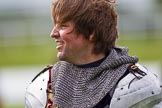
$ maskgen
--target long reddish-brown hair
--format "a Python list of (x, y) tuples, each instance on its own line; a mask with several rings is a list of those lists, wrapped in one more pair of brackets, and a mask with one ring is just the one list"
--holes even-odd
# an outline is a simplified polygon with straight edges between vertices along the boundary
[[(89, 39), (91, 34), (93, 34), (94, 35), (93, 40), (95, 46), (94, 47), (93, 51), (95, 54), (104, 53), (106, 54), (114, 47), (115, 43), (116, 40), (118, 36), (117, 23), (117, 15), (114, 8), (114, 3), (107, 0), (53, 0), (52, 7), (52, 16), (54, 20), (54, 23), (64, 23), (68, 21), (73, 21), (75, 25), (75, 30), (79, 33), (83, 34), (86, 39)], [(59, 18), (59, 21), (56, 20)]]

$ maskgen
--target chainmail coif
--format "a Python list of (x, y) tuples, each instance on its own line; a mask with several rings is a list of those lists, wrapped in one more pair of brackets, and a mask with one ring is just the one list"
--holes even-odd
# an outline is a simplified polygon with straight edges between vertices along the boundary
[(116, 84), (117, 82), (120, 78), (125, 72), (130, 64), (138, 62), (138, 58), (134, 56), (128, 56), (128, 49), (119, 47), (115, 47), (115, 48), (111, 50), (110, 54), (107, 57), (100, 65), (100, 66), (92, 68), (84, 68), (78, 67), (74, 65), (64, 61), (61, 61), (54, 65), (53, 70), (52, 81), (52, 85), (53, 91), (55, 95), (54, 100), (54, 106), (58, 106), (60, 108), (91, 108), (95, 106)]

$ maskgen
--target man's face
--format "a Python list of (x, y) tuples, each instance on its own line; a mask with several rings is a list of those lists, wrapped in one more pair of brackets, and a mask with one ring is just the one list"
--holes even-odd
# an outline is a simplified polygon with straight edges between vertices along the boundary
[(56, 48), (58, 51), (57, 57), (61, 60), (73, 63), (77, 62), (75, 61), (77, 60), (79, 60), (85, 57), (83, 56), (86, 56), (86, 53), (88, 53), (90, 48), (91, 47), (89, 47), (91, 43), (90, 41), (85, 39), (82, 34), (77, 34), (74, 27), (75, 27), (73, 22), (71, 21), (65, 23), (60, 25), (61, 24), (55, 24), (55, 26), (52, 31), (51, 34), (51, 36), (53, 39), (54, 37), (57, 44)]

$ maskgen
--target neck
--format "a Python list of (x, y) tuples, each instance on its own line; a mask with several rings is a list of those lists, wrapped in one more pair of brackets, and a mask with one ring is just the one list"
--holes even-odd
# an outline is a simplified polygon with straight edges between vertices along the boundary
[(76, 62), (73, 62), (73, 64), (78, 65), (82, 65), (94, 62), (99, 60), (105, 57), (105, 54), (96, 54), (98, 55), (94, 54), (89, 54), (91, 55), (86, 55), (85, 57), (85, 55), (81, 57), (77, 58), (79, 59), (74, 61)]

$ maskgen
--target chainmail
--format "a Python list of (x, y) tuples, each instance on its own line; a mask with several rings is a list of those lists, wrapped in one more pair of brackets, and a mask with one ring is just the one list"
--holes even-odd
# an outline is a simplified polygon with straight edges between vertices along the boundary
[(60, 108), (93, 108), (116, 84), (117, 82), (120, 78), (125, 72), (130, 64), (135, 63), (139, 60), (136, 56), (128, 56), (128, 48), (116, 47), (112, 49), (110, 53), (107, 57), (98, 67), (88, 68), (84, 68), (78, 67), (74, 65), (64, 61), (61, 61), (55, 64), (53, 68), (52, 81), (52, 88), (55, 95), (54, 100), (54, 106), (56, 106)]

